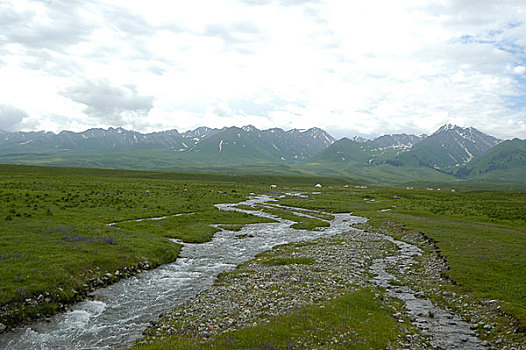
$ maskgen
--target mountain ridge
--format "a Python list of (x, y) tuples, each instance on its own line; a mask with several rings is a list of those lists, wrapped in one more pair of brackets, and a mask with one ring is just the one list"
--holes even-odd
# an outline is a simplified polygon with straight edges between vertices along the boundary
[[(445, 124), (430, 135), (395, 134), (366, 139), (359, 137), (336, 139), (320, 128), (282, 130), (278, 128), (260, 130), (253, 126), (214, 128), (204, 126), (181, 133), (175, 129), (145, 133), (119, 128), (93, 128), (81, 132), (63, 131), (57, 134), (50, 132), (12, 132), (0, 131), (0, 162), (5, 163), (153, 170), (188, 171), (204, 172), (209, 171), (242, 172), (244, 168), (257, 172), (282, 172), (298, 174), (333, 176), (357, 176), (365, 181), (390, 182), (402, 183), (406, 180), (414, 181), (425, 178), (453, 181), (461, 179), (493, 178), (490, 173), (498, 169), (490, 168), (483, 172), (470, 170), (468, 164), (503, 142), (472, 127), (465, 128), (450, 124)], [(511, 172), (512, 181), (522, 175), (520, 166), (515, 166)], [(498, 170), (502, 173), (497, 179), (502, 179), (507, 171), (501, 164)], [(520, 156), (518, 162), (524, 161)]]

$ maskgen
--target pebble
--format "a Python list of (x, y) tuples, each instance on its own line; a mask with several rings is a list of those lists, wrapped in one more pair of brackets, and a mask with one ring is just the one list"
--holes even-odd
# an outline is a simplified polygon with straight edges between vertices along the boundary
[[(375, 259), (387, 256), (398, 282), (409, 286), (415, 291), (414, 296), (419, 299), (430, 298), (440, 301), (442, 308), (449, 309), (453, 307), (474, 324), (467, 328), (467, 333), (458, 335), (457, 344), (471, 344), (471, 337), (480, 336), (473, 331), (490, 323), (495, 324), (499, 314), (496, 301), (478, 303), (469, 296), (446, 290), (454, 287), (452, 280), (446, 274), (449, 269), (445, 260), (438, 250), (429, 254), (409, 254), (413, 258), (418, 259), (416, 263), (397, 263), (397, 259), (389, 259), (396, 251), (391, 243), (379, 238), (377, 229), (371, 228), (367, 230), (352, 230), (347, 233), (306, 243), (294, 243), (274, 248), (262, 255), (266, 258), (289, 257), (314, 257), (313, 265), (284, 265), (278, 266), (261, 263), (255, 259), (238, 267), (239, 272), (226, 275), (215, 282), (214, 286), (180, 305), (172, 313), (167, 313), (157, 326), (148, 333), (160, 339), (171, 334), (197, 335), (204, 344), (219, 334), (268, 322), (273, 317), (287, 314), (307, 304), (319, 304), (351, 291), (365, 287), (373, 289), (368, 272)], [(392, 349), (411, 348), (433, 348), (433, 338), (437, 332), (430, 332), (427, 316), (435, 318), (439, 315), (426, 315), (410, 318), (419, 328), (411, 338), (402, 333), (399, 344)], [(403, 240), (414, 245), (435, 248), (422, 233), (405, 233)], [(290, 339), (294, 346), (309, 348), (319, 348), (321, 343), (313, 337), (312, 339)], [(523, 349), (522, 341), (515, 338), (517, 333), (509, 329), (491, 337), (502, 337), (506, 332), (510, 334), (510, 348)], [(404, 318), (410, 316), (406, 312), (394, 309), (393, 316), (399, 322), (401, 329), (407, 329), (409, 322), (404, 322)], [(325, 347), (340, 347), (348, 341), (349, 334), (339, 334), (339, 344), (329, 339)], [(485, 339), (477, 344), (484, 347), (495, 343), (496, 338), (491, 338), (492, 343)], [(376, 294), (376, 299), (387, 303), (384, 292)], [(138, 343), (149, 343), (152, 339), (147, 337)], [(205, 325), (213, 324), (213, 328), (199, 327)], [(513, 328), (514, 322), (504, 322)], [(444, 323), (456, 323), (445, 319)]]
[[(271, 265), (261, 263), (261, 259), (255, 259), (237, 268), (243, 272), (228, 274), (216, 281), (213, 287), (201, 293), (196, 297), (185, 302), (166, 315), (152, 331), (158, 339), (171, 334), (198, 335), (204, 343), (215, 336), (241, 328), (254, 326), (267, 322), (273, 317), (288, 314), (308, 304), (319, 304), (364, 287), (372, 287), (367, 269), (374, 259), (391, 251), (396, 252), (392, 244), (379, 240), (377, 236), (360, 230), (352, 230), (347, 233), (306, 243), (293, 243), (270, 250), (262, 255), (267, 259), (293, 256), (314, 258), (314, 264)], [(329, 344), (340, 346), (347, 343), (353, 336), (352, 332), (336, 334), (334, 339), (328, 339)], [(318, 340), (312, 339), (291, 339), (291, 344), (297, 342), (307, 348), (317, 347)], [(408, 337), (416, 349), (425, 341), (421, 336)], [(399, 322), (403, 323), (402, 314), (398, 312)], [(142, 342), (147, 343), (152, 339), (147, 336)], [(206, 324), (214, 324), (213, 328), (205, 328)]]

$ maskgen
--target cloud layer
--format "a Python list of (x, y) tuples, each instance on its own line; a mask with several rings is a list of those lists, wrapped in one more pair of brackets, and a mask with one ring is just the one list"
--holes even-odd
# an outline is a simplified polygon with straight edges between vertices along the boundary
[(332, 0), (244, 0), (175, 2), (130, 0), (56, 1), (0, 0), (0, 104), (17, 107), (24, 111), (23, 121), (0, 116), (0, 127), (15, 129), (80, 130), (92, 127), (122, 126), (145, 131), (172, 128), (184, 130), (203, 125), (215, 127), (252, 124), (258, 127), (306, 128), (315, 126), (327, 129), (337, 137), (360, 135), (369, 136), (400, 132), (429, 133), (447, 122), (473, 127), (502, 138), (526, 137), (526, 3), (520, 0), (495, 1), (418, 0), (351, 2)]

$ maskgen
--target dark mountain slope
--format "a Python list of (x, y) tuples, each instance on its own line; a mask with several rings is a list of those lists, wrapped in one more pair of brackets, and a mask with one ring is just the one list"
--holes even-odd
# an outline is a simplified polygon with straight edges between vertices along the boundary
[(449, 124), (443, 126), (434, 133), (417, 144), (412, 148), (410, 152), (405, 153), (400, 157), (403, 164), (420, 165), (450, 171), (456, 167), (467, 163), (477, 156), (487, 151), (499, 143), (500, 140), (485, 134), (471, 127), (464, 128)]
[(469, 179), (484, 180), (495, 180), (502, 182), (526, 183), (526, 140), (514, 139), (512, 140), (507, 140), (494, 147), (485, 153), (474, 159), (465, 166), (460, 168), (457, 173), (458, 176)]

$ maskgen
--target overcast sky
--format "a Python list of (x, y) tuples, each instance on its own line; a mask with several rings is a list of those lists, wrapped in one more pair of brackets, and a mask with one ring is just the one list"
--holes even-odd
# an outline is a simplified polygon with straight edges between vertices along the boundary
[(145, 0), (0, 0), (0, 129), (11, 131), (23, 130), (80, 131), (94, 127), (122, 127), (143, 132), (168, 129), (183, 131), (200, 126), (218, 127), (251, 124), (261, 129), (279, 127), (283, 129), (321, 127), (337, 137), (358, 135), (368, 137), (391, 133), (431, 133), (447, 121), (462, 126), (473, 126), (482, 131), (503, 138), (526, 138), (526, 0), (378, 0), (356, 1), (328, 0), (197, 0), (188, 1)]

